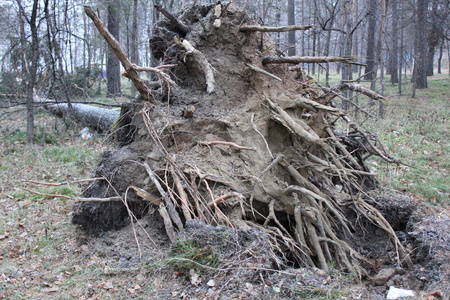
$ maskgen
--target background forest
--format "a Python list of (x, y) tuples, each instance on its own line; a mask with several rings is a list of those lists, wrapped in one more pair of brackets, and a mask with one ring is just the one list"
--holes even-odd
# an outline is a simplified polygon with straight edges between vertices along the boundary
[[(122, 259), (110, 254), (104, 244), (115, 244), (111, 240), (93, 242), (76, 231), (70, 220), (73, 202), (66, 199), (78, 196), (81, 191), (77, 181), (90, 178), (102, 154), (116, 145), (107, 131), (93, 132), (92, 138), (82, 139), (79, 134), (84, 125), (65, 117), (61, 119), (51, 116), (40, 102), (54, 101), (71, 105), (80, 103), (119, 110), (119, 105), (139, 95), (132, 83), (121, 75), (123, 68), (84, 11), (83, 5), (92, 6), (133, 62), (140, 66), (158, 66), (161, 62), (152, 56), (150, 39), (154, 23), (165, 18), (154, 6), (158, 5), (175, 14), (193, 3), (208, 4), (215, 1), (97, 0), (3, 0), (0, 4), (0, 149), (0, 205), (2, 213), (0, 223), (0, 298), (50, 297), (56, 293), (63, 298), (86, 297), (134, 297), (143, 293), (160, 299), (164, 278), (159, 276), (169, 263), (154, 262), (165, 255), (160, 250), (144, 254), (151, 269), (135, 269), (134, 262), (116, 269), (111, 262), (123, 263)], [(312, 25), (310, 30), (270, 33), (281, 56), (322, 57), (353, 57), (360, 65), (337, 63), (298, 64), (311, 76), (309, 80), (328, 88), (340, 82), (356, 82), (385, 96), (386, 101), (375, 102), (364, 96), (344, 90), (339, 104), (358, 123), (377, 135), (390, 153), (401, 160), (402, 164), (391, 165), (376, 157), (367, 161), (381, 183), (380, 193), (400, 192), (437, 210), (436, 220), (448, 214), (450, 187), (448, 176), (450, 164), (449, 124), (450, 106), (450, 1), (446, 0), (263, 0), (251, 1), (233, 0), (236, 5), (247, 9), (262, 26)], [(349, 296), (350, 291), (342, 289), (348, 279), (336, 274), (320, 274), (319, 283), (329, 281), (318, 288), (311, 286), (295, 289), (292, 295), (303, 298), (336, 299)], [(116, 251), (135, 252), (128, 261), (137, 257), (133, 234), (128, 230), (129, 239), (121, 240)], [(181, 244), (176, 246), (191, 251), (196, 246)], [(146, 234), (138, 232), (137, 236), (143, 240)], [(435, 227), (437, 231), (446, 232), (446, 228)], [(152, 72), (144, 76), (150, 81)], [(44, 181), (53, 185), (35, 184)], [(274, 284), (272, 293), (279, 293)]]

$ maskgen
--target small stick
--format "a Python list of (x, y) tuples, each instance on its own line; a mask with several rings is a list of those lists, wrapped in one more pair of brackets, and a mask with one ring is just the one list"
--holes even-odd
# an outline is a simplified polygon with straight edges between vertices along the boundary
[(33, 194), (35, 194), (47, 197), (56, 197), (69, 199), (72, 197), (68, 196), (59, 194), (47, 194), (34, 191), (30, 190), (26, 188), (22, 188), (25, 190)]
[(233, 147), (237, 149), (244, 150), (255, 150), (254, 148), (242, 146), (236, 144), (232, 142), (218, 141), (209, 141), (211, 142), (203, 141), (198, 141), (197, 143), (200, 145), (204, 145), (206, 146), (219, 144), (217, 145), (224, 145)]
[(222, 203), (226, 200), (235, 196), (237, 196), (237, 194), (235, 193), (231, 193), (219, 197), (212, 201), (207, 204), (207, 205), (209, 208), (213, 208), (213, 207)]
[(257, 72), (261, 73), (277, 80), (281, 82), (283, 82), (283, 80), (275, 75), (272, 74), (262, 69), (252, 65), (248, 63), (245, 63), (246, 67), (247, 66), (254, 71)]
[(218, 207), (214, 201), (214, 196), (212, 191), (209, 186), (208, 182), (204, 179), (203, 181), (206, 187), (208, 192), (209, 192), (211, 199), (213, 199), (212, 204), (213, 202), (213, 207), (215, 208), (215, 212), (227, 222), (230, 227), (234, 228), (234, 227), (230, 220)]
[(86, 198), (80, 197), (74, 198), (74, 201), (77, 202), (102, 202), (117, 201), (121, 201), (123, 200), (122, 197), (118, 196), (112, 196), (114, 197), (100, 198)]
[[(132, 65), (132, 69), (138, 72), (151, 72), (155, 73), (165, 81), (174, 86), (178, 85), (171, 79), (169, 75), (161, 71), (162, 68), (167, 68), (177, 66), (175, 65), (164, 65), (157, 67), (145, 67), (137, 66), (137, 65), (133, 63)], [(130, 77), (126, 71), (122, 73), (122, 75), (128, 78)]]
[(93, 181), (98, 180), (103, 180), (106, 178), (104, 177), (96, 177), (98, 178), (93, 178), (85, 179), (70, 181), (59, 183), (51, 183), (41, 182), (29, 180), (22, 180), (22, 182), (26, 182), (35, 184), (51, 186), (58, 186), (70, 184), (74, 183), (85, 182)]

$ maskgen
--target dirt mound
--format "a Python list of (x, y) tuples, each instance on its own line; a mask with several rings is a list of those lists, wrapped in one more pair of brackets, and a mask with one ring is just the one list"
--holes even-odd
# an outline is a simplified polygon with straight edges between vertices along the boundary
[[(376, 183), (364, 162), (369, 155), (378, 155), (391, 162), (396, 160), (383, 151), (376, 138), (351, 121), (333, 102), (341, 89), (353, 89), (380, 99), (376, 94), (350, 84), (341, 84), (333, 89), (323, 88), (306, 75), (301, 68), (269, 63), (264, 65), (260, 56), (277, 56), (277, 50), (267, 33), (242, 31), (244, 25), (259, 26), (246, 12), (229, 4), (193, 5), (177, 17), (189, 30), (172, 21), (164, 20), (156, 24), (151, 42), (153, 56), (162, 60), (162, 64), (170, 67), (170, 75), (176, 86), (168, 83), (167, 77), (153, 83), (152, 97), (158, 100), (156, 107), (143, 100), (136, 100), (123, 106), (121, 120), (117, 125), (119, 146), (104, 155), (95, 175), (104, 178), (87, 187), (83, 196), (99, 198), (119, 197), (120, 201), (76, 203), (72, 222), (95, 234), (121, 226), (146, 214), (151, 207), (152, 216), (173, 242), (177, 232), (185, 232), (185, 223), (192, 219), (215, 226), (221, 224), (246, 230), (257, 229), (267, 235), (277, 256), (283, 258), (283, 264), (316, 266), (327, 271), (331, 262), (344, 269), (361, 274), (360, 261), (370, 267), (371, 263), (345, 242), (355, 231), (345, 217), (347, 210), (375, 225), (386, 233), (394, 247), (397, 264), (410, 264), (409, 258), (391, 226), (380, 213), (361, 196)], [(348, 130), (340, 134), (336, 128), (340, 122)]]

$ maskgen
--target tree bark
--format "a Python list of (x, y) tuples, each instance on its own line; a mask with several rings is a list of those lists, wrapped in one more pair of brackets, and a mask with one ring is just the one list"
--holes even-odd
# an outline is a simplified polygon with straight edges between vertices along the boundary
[(391, 0), (392, 10), (392, 23), (391, 27), (392, 31), (392, 48), (389, 54), (389, 72), (391, 76), (391, 84), (398, 83), (398, 19), (399, 21), (398, 14), (398, 0)]
[[(288, 34), (288, 46), (289, 44), (288, 55), (291, 56), (295, 56), (296, 54), (296, 44), (295, 31), (289, 31)], [(295, 1), (293, 0), (288, 0), (288, 25), (295, 25)]]
[[(114, 50), (110, 47), (108, 47), (107, 54), (107, 68), (106, 72), (107, 78), (107, 94), (110, 98), (121, 94), (121, 90), (120, 75), (120, 63), (114, 52)], [(118, 2), (110, 0), (107, 8), (108, 12), (107, 23), (107, 28), (110, 33), (115, 39), (118, 43), (120, 41), (119, 36), (120, 31), (119, 20), (119, 9)]]
[[(138, 48), (137, 44), (138, 40), (138, 33), (137, 16), (138, 2), (137, 0), (133, 0), (133, 17), (132, 30), (131, 37), (132, 35), (131, 48), (131, 58), (132, 62), (138, 65), (139, 65)], [(136, 97), (136, 89), (134, 85), (132, 85), (131, 89), (131, 93), (132, 97)]]
[[(28, 76), (26, 76), (27, 81), (26, 85), (27, 91), (27, 143), (31, 144), (34, 143), (34, 112), (33, 97), (36, 80), (37, 71), (39, 58), (39, 46), (38, 29), (36, 21), (37, 20), (38, 6), (39, 0), (34, 0), (33, 3), (32, 10), (30, 20), (26, 16), (20, 0), (17, 1), (19, 7), (21, 16), (21, 23), (25, 19), (29, 23), (31, 34), (32, 41), (31, 42), (31, 55), (30, 64), (28, 68)], [(23, 39), (22, 42), (26, 42)], [(26, 68), (26, 63), (24, 65)], [(24, 57), (25, 60), (25, 54)]]
[[(350, 0), (346, 0), (342, 3), (343, 13), (342, 11), (343, 24), (341, 25), (345, 26), (345, 32), (343, 48), (343, 56), (351, 56), (352, 47), (353, 35), (352, 31), (353, 23), (351, 11), (352, 11), (352, 3)], [(342, 70), (341, 77), (343, 81), (347, 81), (352, 79), (352, 70), (348, 64), (342, 65)], [(348, 102), (346, 99), (350, 99), (352, 96), (350, 91), (345, 90), (343, 92), (345, 99), (343, 99), (342, 104), (342, 108), (346, 111), (348, 108)]]
[(366, 61), (367, 67), (366, 65), (364, 79), (367, 80), (372, 80), (376, 78), (375, 59), (375, 34), (376, 20), (377, 0), (368, 0), (369, 11), (368, 14), (368, 27), (367, 42)]
[(107, 132), (117, 119), (119, 118), (120, 112), (116, 110), (98, 107), (90, 105), (76, 103), (72, 103), (70, 109), (67, 103), (56, 103), (56, 101), (45, 99), (38, 99), (36, 103), (42, 102), (46, 103), (43, 107), (50, 113), (59, 117), (62, 117), (66, 115), (69, 115), (74, 118), (78, 122), (82, 124), (90, 127), (101, 133), (103, 132)]
[(427, 76), (432, 76), (434, 73), (434, 56), (436, 51), (436, 47), (439, 45), (439, 41), (441, 36), (440, 32), (442, 32), (442, 27), (445, 23), (443, 19), (439, 15), (438, 11), (439, 1), (437, 0), (432, 0), (432, 10), (429, 17), (427, 19), (431, 20), (431, 26), (429, 28), (427, 38), (428, 45), (426, 66), (427, 70)]
[(426, 70), (427, 45), (426, 32), (427, 34), (425, 23), (426, 25), (426, 18), (427, 12), (428, 0), (418, 0), (417, 15), (415, 33), (415, 44), (414, 67), (413, 73), (414, 83), (414, 87), (417, 89), (422, 89), (427, 88), (427, 68)]

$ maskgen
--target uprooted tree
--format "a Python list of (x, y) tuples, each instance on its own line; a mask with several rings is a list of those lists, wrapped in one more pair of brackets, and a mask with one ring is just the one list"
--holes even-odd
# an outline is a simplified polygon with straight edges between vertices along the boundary
[[(305, 30), (309, 27), (273, 28), (260, 26), (245, 11), (230, 4), (215, 4), (205, 6), (193, 5), (177, 17), (164, 10), (166, 18), (155, 25), (150, 43), (153, 56), (161, 61), (160, 68), (146, 68), (133, 65), (90, 7), (84, 9), (117, 54), (125, 69), (124, 75), (133, 80), (142, 97), (123, 105), (120, 119), (113, 129), (120, 145), (105, 154), (94, 176), (103, 178), (89, 185), (83, 193), (83, 198), (75, 204), (73, 221), (93, 233), (123, 226), (130, 218), (137, 219), (150, 210), (154, 212), (152, 217), (159, 219), (169, 238), (173, 240), (178, 232), (182, 232), (186, 221), (194, 219), (210, 224), (223, 224), (244, 229), (256, 228), (268, 234), (276, 253), (292, 262), (326, 269), (329, 262), (336, 262), (340, 268), (359, 272), (361, 264), (368, 262), (345, 241), (358, 228), (345, 218), (349, 211), (383, 229), (390, 238), (397, 251), (399, 264), (409, 264), (409, 259), (391, 227), (381, 214), (367, 200), (366, 190), (375, 187), (376, 181), (364, 161), (370, 156), (377, 155), (389, 162), (396, 162), (373, 135), (358, 126), (334, 103), (346, 88), (380, 101), (382, 97), (358, 85), (344, 82), (332, 88), (324, 88), (306, 75), (300, 67), (287, 63), (330, 61), (356, 62), (351, 58), (280, 57), (267, 32), (279, 30)], [(160, 79), (148, 86), (138, 76), (141, 71), (155, 72)]]

